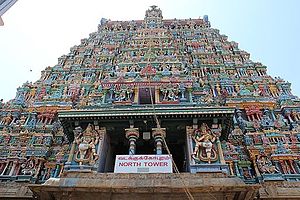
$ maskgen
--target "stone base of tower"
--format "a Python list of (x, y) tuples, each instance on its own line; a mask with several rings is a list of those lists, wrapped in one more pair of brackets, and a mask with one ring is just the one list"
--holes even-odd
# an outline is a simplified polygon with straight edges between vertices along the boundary
[(282, 182), (276, 181), (267, 181), (269, 182), (262, 183), (262, 185), (260, 189), (259, 190), (258, 195), (259, 199), (274, 199), (279, 200), (296, 199), (300, 199), (300, 182), (296, 182), (280, 181)]
[(47, 200), (54, 199), (59, 199), (86, 200), (98, 198), (101, 199), (159, 199), (187, 199), (186, 189), (190, 192), (195, 199), (242, 199), (252, 199), (256, 196), (260, 185), (246, 185), (240, 178), (229, 178), (222, 174), (192, 174), (188, 173), (174, 174), (113, 174), (69, 173), (59, 179), (49, 179), (44, 185), (31, 185), (30, 188), (39, 199)]
[(9, 181), (5, 182), (0, 182), (0, 199), (4, 199), (6, 200), (10, 199), (13, 200), (20, 199), (25, 200), (29, 200), (33, 199), (33, 195), (32, 191), (28, 188), (28, 182), (16, 182)]

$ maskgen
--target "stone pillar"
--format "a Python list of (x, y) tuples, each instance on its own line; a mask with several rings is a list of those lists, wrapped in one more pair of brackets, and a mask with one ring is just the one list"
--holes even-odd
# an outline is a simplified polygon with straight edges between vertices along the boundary
[(139, 129), (137, 128), (133, 128), (133, 126), (127, 129), (125, 129), (126, 138), (129, 140), (129, 155), (135, 155), (136, 151), (136, 141), (139, 137)]
[(163, 141), (166, 136), (166, 130), (167, 129), (158, 127), (156, 128), (152, 128), (152, 137), (153, 137), (155, 141), (156, 153), (157, 155), (161, 155), (162, 153), (162, 151)]

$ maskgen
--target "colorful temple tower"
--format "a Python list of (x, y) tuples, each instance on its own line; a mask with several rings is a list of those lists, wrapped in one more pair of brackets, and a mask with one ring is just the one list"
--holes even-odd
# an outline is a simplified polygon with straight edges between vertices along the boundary
[[(266, 66), (250, 60), (250, 54), (238, 48), (238, 43), (231, 41), (217, 29), (211, 28), (207, 15), (200, 19), (163, 19), (162, 10), (152, 5), (146, 12), (144, 20), (120, 21), (113, 21), (102, 19), (97, 31), (90, 34), (88, 38), (82, 39), (80, 44), (71, 48), (69, 53), (60, 57), (57, 64), (42, 71), (41, 78), (34, 83), (28, 82), (19, 87), (15, 98), (7, 103), (0, 102), (0, 198), (79, 199), (126, 199), (132, 198), (145, 199), (157, 198), (162, 199), (275, 199), (300, 198), (300, 99), (291, 93), (290, 84), (280, 78), (268, 76)], [(172, 156), (174, 173), (147, 173), (147, 169), (141, 169), (135, 173), (113, 173), (118, 154), (127, 159), (152, 158), (156, 155), (165, 155)]]

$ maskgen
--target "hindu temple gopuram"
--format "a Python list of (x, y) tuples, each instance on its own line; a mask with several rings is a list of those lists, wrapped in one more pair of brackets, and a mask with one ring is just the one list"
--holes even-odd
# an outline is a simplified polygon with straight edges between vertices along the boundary
[(267, 74), (267, 67), (260, 63), (250, 60), (250, 54), (240, 49), (237, 43), (232, 41), (211, 26), (207, 16), (197, 19), (163, 19), (162, 11), (154, 5), (147, 10), (143, 20), (121, 21), (101, 20), (97, 31), (90, 34), (88, 38), (82, 39), (80, 44), (72, 47), (69, 53), (60, 57), (57, 64), (42, 71), (40, 79), (33, 83), (27, 82), (17, 89), (16, 97), (9, 101), (0, 103), (0, 198), (5, 199), (155, 199), (215, 199), (219, 200), (266, 199), (300, 199), (300, 99), (291, 93), (290, 84), (278, 77), (273, 78)]

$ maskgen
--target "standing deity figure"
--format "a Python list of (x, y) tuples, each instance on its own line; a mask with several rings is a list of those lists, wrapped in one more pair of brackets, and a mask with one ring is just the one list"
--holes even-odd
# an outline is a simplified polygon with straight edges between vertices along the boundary
[[(208, 162), (209, 164), (217, 159), (217, 154), (215, 150), (213, 148), (213, 144), (217, 138), (211, 131), (206, 123), (203, 123), (201, 126), (200, 130), (198, 129), (197, 128), (194, 132), (194, 134), (192, 137), (195, 142), (194, 153), (193, 151), (192, 158), (196, 160), (200, 159), (200, 160)], [(204, 153), (203, 151), (204, 148)]]
[(84, 132), (80, 133), (77, 137), (76, 135), (75, 141), (78, 146), (78, 150), (76, 153), (75, 160), (77, 163), (78, 161), (81, 166), (84, 163), (88, 163), (91, 165), (95, 164), (95, 162), (98, 158), (98, 156), (96, 152), (96, 145), (98, 144), (99, 140), (99, 136), (97, 131), (93, 129), (93, 128), (91, 124), (89, 124)]

